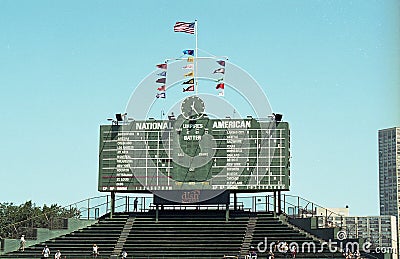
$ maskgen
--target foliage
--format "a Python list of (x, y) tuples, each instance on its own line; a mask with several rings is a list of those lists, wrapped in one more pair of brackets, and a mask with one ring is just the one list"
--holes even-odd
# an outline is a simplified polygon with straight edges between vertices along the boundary
[(49, 206), (44, 205), (43, 208), (36, 206), (32, 201), (28, 201), (18, 206), (11, 203), (0, 203), (0, 238), (19, 238), (23, 233), (28, 238), (35, 238), (34, 228), (39, 228), (59, 229), (64, 227), (64, 219), (69, 218), (79, 218), (80, 212), (75, 208), (68, 208), (62, 207), (56, 204)]

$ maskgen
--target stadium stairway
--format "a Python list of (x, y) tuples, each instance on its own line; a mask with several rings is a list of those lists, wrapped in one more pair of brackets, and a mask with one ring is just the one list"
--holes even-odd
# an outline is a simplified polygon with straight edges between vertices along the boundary
[[(267, 247), (273, 242), (284, 241), (288, 243), (297, 242), (300, 246), (306, 242), (315, 242), (317, 251), (321, 246), (321, 241), (285, 222), (271, 213), (230, 212), (229, 222), (225, 218), (225, 211), (205, 210), (160, 210), (158, 222), (153, 211), (142, 213), (122, 213), (116, 214), (111, 218), (104, 216), (94, 225), (25, 249), (25, 253), (17, 251), (0, 256), (0, 258), (40, 258), (44, 245), (48, 245), (52, 252), (52, 257), (57, 249), (68, 259), (79, 259), (91, 258), (92, 246), (95, 242), (98, 246), (100, 254), (99, 259), (117, 257), (124, 248), (128, 253), (128, 259), (157, 259), (188, 258), (215, 259), (229, 256), (241, 258), (252, 249), (257, 249), (260, 243), (267, 241)], [(331, 253), (326, 249), (319, 253), (303, 253), (299, 251), (296, 258), (344, 258), (338, 253)], [(258, 252), (258, 259), (267, 258), (267, 249), (266, 253)], [(275, 258), (282, 258), (289, 255), (282, 253), (275, 253)]]

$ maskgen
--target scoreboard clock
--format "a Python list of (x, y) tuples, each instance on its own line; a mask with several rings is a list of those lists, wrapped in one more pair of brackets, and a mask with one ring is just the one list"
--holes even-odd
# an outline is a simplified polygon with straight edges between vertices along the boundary
[(182, 102), (181, 107), (181, 112), (184, 118), (194, 120), (199, 119), (202, 117), (205, 110), (205, 105), (203, 101), (200, 97), (196, 96), (192, 96), (188, 97)]

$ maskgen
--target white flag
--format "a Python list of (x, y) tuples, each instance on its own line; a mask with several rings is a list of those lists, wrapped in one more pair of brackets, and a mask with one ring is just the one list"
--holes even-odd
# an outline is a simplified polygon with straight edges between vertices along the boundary
[(182, 68), (184, 69), (194, 69), (194, 64), (187, 64), (187, 65)]

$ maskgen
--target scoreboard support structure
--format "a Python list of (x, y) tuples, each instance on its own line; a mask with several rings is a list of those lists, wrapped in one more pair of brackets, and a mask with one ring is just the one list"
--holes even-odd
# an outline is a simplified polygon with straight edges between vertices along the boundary
[[(230, 215), (230, 193), (231, 192), (227, 191), (206, 202), (180, 203), (174, 202), (170, 202), (167, 200), (160, 197), (155, 194), (153, 196), (155, 208), (155, 212), (156, 222), (158, 222), (159, 218), (160, 211), (163, 211), (164, 205), (174, 206), (178, 206), (187, 205), (199, 207), (203, 206), (216, 205), (225, 205), (225, 218), (228, 223)], [(273, 210), (272, 212), (278, 215), (282, 213), (282, 194), (280, 190), (273, 190), (273, 201), (266, 200), (266, 206), (272, 205)], [(110, 192), (110, 218), (112, 218), (115, 213), (116, 203), (116, 192)], [(237, 192), (233, 192), (233, 211), (239, 211)], [(127, 208), (129, 208), (129, 200), (125, 201), (128, 203)]]
[(116, 199), (115, 192), (111, 192), (110, 194), (112, 195), (110, 195), (111, 199), (111, 203), (110, 218), (114, 217), (113, 216), (114, 213), (115, 215), (115, 201)]
[(226, 218), (229, 219), (229, 207), (230, 193), (233, 193), (233, 209), (238, 211), (237, 193), (273, 192), (273, 201), (267, 202), (267, 206), (277, 213), (281, 212), (281, 191), (288, 191), (290, 186), (290, 131), (288, 123), (271, 121), (249, 117), (241, 119), (212, 119), (205, 116), (198, 119), (186, 119), (179, 115), (175, 120), (157, 120), (135, 121), (120, 125), (100, 125), (99, 172), (98, 191), (111, 193), (111, 217), (115, 212), (115, 193), (154, 193), (155, 209), (158, 216), (160, 205), (194, 205), (217, 204), (226, 206)]

